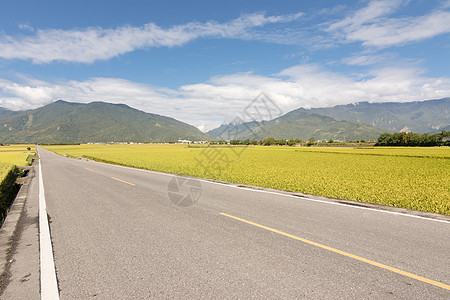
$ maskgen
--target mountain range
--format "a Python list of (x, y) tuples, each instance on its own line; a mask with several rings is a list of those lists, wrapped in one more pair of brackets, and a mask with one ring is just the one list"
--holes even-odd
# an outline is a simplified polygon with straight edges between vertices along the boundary
[(18, 112), (8, 110), (2, 107), (0, 107), (0, 119), (6, 118), (12, 116), (16, 114), (18, 114)]
[[(449, 130), (450, 98), (402, 103), (397, 102), (383, 103), (375, 103), (363, 102), (326, 108), (315, 108), (309, 109), (299, 108), (273, 120), (258, 122), (251, 122), (240, 124), (224, 124), (219, 127), (208, 132), (213, 137), (224, 139), (251, 139), (258, 140), (270, 137), (281, 139), (299, 138), (304, 139), (314, 138), (318, 140), (362, 140), (376, 140), (381, 133), (387, 132), (412, 131), (416, 133), (433, 133), (445, 130)], [(233, 131), (230, 138), (229, 131)]]
[(444, 99), (422, 101), (408, 102), (403, 103), (395, 102), (376, 103), (362, 102), (345, 105), (340, 105), (329, 108), (313, 108), (308, 111), (333, 118), (337, 120), (343, 120), (353, 122), (360, 122), (394, 131), (409, 130), (416, 133), (430, 133), (442, 131), (449, 127), (450, 115), (450, 98), (442, 98)]
[(0, 143), (75, 143), (98, 142), (126, 142), (130, 141), (137, 142), (176, 141), (180, 139), (199, 140), (207, 140), (212, 138), (208, 135), (203, 133), (195, 127), (168, 117), (143, 112), (123, 104), (113, 104), (101, 102), (94, 102), (87, 104), (73, 103), (60, 100), (40, 108), (20, 112), (0, 111)]
[(318, 140), (375, 140), (383, 132), (412, 131), (418, 133), (432, 133), (444, 130), (449, 131), (450, 97), (445, 99), (410, 102), (373, 103), (363, 102), (326, 108), (296, 109), (272, 120), (239, 124), (224, 124), (217, 128), (204, 133), (193, 126), (168, 117), (140, 111), (123, 104), (113, 104), (102, 102), (93, 102), (88, 104), (74, 103), (59, 100), (40, 108), (23, 111), (10, 111), (0, 106), (0, 143), (76, 143), (99, 142), (158, 142), (184, 140), (247, 139), (259, 140), (270, 137), (281, 139), (299, 138), (305, 140), (311, 138)]
[(208, 132), (209, 135), (221, 139), (259, 140), (271, 137), (278, 139), (284, 139), (299, 138), (305, 140), (311, 138), (318, 140), (376, 140), (382, 133), (391, 131), (363, 123), (343, 121), (338, 121), (333, 118), (302, 110), (295, 110), (273, 120), (258, 122), (251, 122), (240, 124), (225, 124), (215, 129)]

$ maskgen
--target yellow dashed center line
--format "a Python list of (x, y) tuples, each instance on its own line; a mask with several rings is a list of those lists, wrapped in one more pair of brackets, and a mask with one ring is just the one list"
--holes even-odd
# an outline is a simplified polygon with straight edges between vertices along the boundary
[(114, 177), (112, 177), (112, 179), (125, 183), (130, 185), (135, 186), (135, 184), (122, 180)]
[[(135, 184), (128, 182), (114, 177), (110, 177), (113, 179), (130, 185), (135, 186)], [(96, 172), (93, 170), (88, 168), (84, 168), (87, 170), (92, 172)]]
[(450, 286), (446, 284), (439, 282), (417, 275), (395, 268), (374, 261), (340, 250), (324, 245), (299, 237), (259, 224), (243, 219), (224, 213), (219, 214), (242, 222), (267, 230), (287, 237), (312, 245), (350, 258), (351, 258), (367, 263), (371, 265), (391, 271), (398, 274), (418, 280), (444, 289), (450, 290)]

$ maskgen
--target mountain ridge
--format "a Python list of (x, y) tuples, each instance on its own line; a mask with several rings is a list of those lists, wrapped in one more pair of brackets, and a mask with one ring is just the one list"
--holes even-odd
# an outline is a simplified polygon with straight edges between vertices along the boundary
[[(284, 139), (299, 138), (305, 140), (311, 138), (318, 140), (372, 140), (376, 140), (381, 134), (387, 131), (377, 127), (362, 123), (343, 121), (338, 121), (330, 117), (325, 116), (300, 110), (295, 110), (269, 121), (255, 122), (251, 122), (239, 124), (224, 124), (219, 127), (208, 132), (211, 136), (221, 139), (234, 139), (247, 140), (245, 139), (259, 140), (272, 137), (276, 139)], [(232, 134), (228, 135), (229, 130)]]
[(8, 117), (19, 113), (19, 112), (9, 110), (1, 106), (0, 107), (0, 119)]
[(450, 98), (443, 98), (409, 102), (369, 102), (365, 101), (352, 104), (339, 105), (329, 108), (314, 108), (308, 109), (308, 111), (331, 117), (337, 120), (343, 120), (353, 122), (361, 122), (394, 131), (409, 130), (418, 133), (430, 133), (437, 132), (450, 125)]
[(228, 124), (224, 124), (206, 133), (218, 138), (228, 127), (234, 127), (239, 134), (234, 136), (238, 139), (245, 139), (249, 138), (258, 139), (273, 137), (278, 139), (291, 138), (297, 138), (306, 139), (311, 138), (320, 139), (347, 140), (376, 139), (382, 133), (388, 132), (411, 131), (418, 133), (434, 133), (449, 129), (450, 98), (437, 99), (409, 102), (360, 102), (352, 104), (340, 105), (328, 108), (313, 108), (309, 109), (299, 108), (291, 111), (273, 120), (261, 122), (250, 122), (236, 126)]
[(23, 111), (0, 119), (0, 143), (69, 143), (100, 142), (156, 142), (175, 141), (179, 139), (208, 140), (212, 138), (191, 125), (184, 123), (173, 118), (144, 112), (123, 104), (114, 104), (98, 101), (87, 103), (76, 103), (59, 100), (39, 108)]
[[(300, 138), (305, 139), (313, 138), (324, 140), (376, 140), (380, 134), (385, 132), (412, 131), (418, 133), (432, 133), (444, 130), (449, 130), (450, 98), (407, 102), (361, 102), (325, 108), (298, 108), (272, 120), (259, 122), (255, 121), (237, 125), (226, 124), (204, 133), (193, 126), (169, 117), (144, 112), (124, 104), (115, 104), (99, 101), (95, 101), (87, 104), (58, 100), (40, 108), (23, 111), (11, 111), (0, 106), (0, 143), (23, 143), (34, 142), (47, 143), (100, 142), (148, 142), (186, 140), (210, 140), (217, 137), (223, 139), (263, 139), (269, 137), (280, 139)], [(230, 127), (240, 133), (231, 137), (223, 135)]]

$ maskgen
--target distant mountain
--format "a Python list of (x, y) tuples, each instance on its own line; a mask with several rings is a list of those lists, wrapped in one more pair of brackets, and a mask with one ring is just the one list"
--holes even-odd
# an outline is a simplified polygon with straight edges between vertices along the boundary
[(263, 122), (258, 122), (249, 122), (242, 124), (223, 124), (218, 127), (207, 132), (207, 134), (213, 137), (222, 139), (223, 140), (240, 139), (243, 137), (249, 138), (247, 137), (252, 134), (256, 127), (260, 126)]
[(239, 139), (243, 140), (248, 139), (260, 140), (265, 138), (272, 137), (279, 139), (301, 138), (305, 140), (311, 138), (318, 140), (363, 140), (376, 140), (380, 134), (387, 130), (370, 125), (361, 123), (344, 121), (338, 121), (332, 118), (314, 113), (301, 109), (292, 111), (271, 121), (253, 122), (238, 124), (221, 125), (220, 127), (208, 132), (211, 136), (226, 140), (231, 139)]
[(6, 112), (0, 112), (0, 143), (42, 143), (107, 142), (131, 142), (175, 141), (180, 139), (195, 140), (210, 140), (210, 136), (201, 132), (195, 127), (168, 117), (143, 112), (122, 104), (113, 104), (101, 102), (93, 102), (88, 104), (72, 103), (60, 100), (40, 108), (14, 113), (10, 115)]
[(398, 132), (404, 130), (409, 130), (416, 133), (430, 133), (437, 132), (442, 130), (450, 125), (450, 98), (443, 98), (445, 99), (410, 102), (402, 103), (397, 102), (383, 103), (374, 103), (362, 102), (354, 104), (342, 105), (329, 108), (314, 108), (307, 111), (336, 119), (337, 120), (343, 120), (353, 122), (360, 122), (369, 124), (386, 129)]
[(18, 114), (18, 112), (8, 110), (2, 107), (0, 107), (0, 119), (12, 116), (16, 114)]
[[(431, 133), (450, 130), (450, 98), (443, 99), (402, 103), (398, 102), (382, 103), (374, 103), (362, 102), (354, 104), (342, 105), (328, 108), (296, 109), (276, 119), (269, 121), (244, 123), (238, 126), (232, 125), (223, 125), (208, 132), (211, 136), (226, 139), (234, 138), (241, 139), (258, 139), (273, 137), (278, 139), (293, 138), (307, 139), (312, 137), (316, 139), (326, 140), (330, 139), (345, 140), (377, 139), (382, 132), (412, 131), (416, 133)], [(227, 134), (230, 129), (234, 130), (233, 134)]]

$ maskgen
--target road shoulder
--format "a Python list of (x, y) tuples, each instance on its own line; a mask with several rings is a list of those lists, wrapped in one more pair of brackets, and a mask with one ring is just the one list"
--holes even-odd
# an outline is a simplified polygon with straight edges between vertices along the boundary
[(38, 211), (38, 194), (37, 175), (35, 171), (35, 164), (30, 169), (28, 176), (22, 186), (0, 231), (0, 259), (1, 273), (0, 297), (3, 299), (39, 299), (39, 244)]

